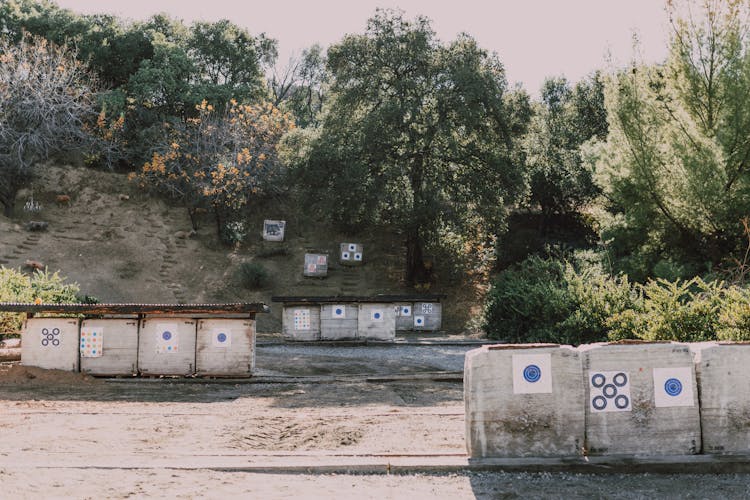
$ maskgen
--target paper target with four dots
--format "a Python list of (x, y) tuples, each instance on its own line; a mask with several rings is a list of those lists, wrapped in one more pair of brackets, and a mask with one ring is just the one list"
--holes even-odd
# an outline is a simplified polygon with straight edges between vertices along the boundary
[(173, 323), (162, 323), (164, 324), (159, 324), (156, 330), (156, 343), (157, 353), (165, 353), (169, 354), (178, 352), (179, 342), (178, 329), (178, 325)]
[(59, 347), (61, 343), (61, 330), (56, 327), (48, 328), (46, 327), (41, 329), (41, 345), (44, 347)]
[(514, 394), (552, 393), (552, 382), (551, 355), (548, 353), (544, 354), (514, 355), (512, 357), (513, 390)]
[(694, 400), (692, 384), (693, 376), (691, 367), (675, 367), (671, 368), (653, 368), (654, 391), (655, 407), (677, 407), (694, 406)]
[(590, 408), (593, 413), (608, 412), (632, 411), (630, 387), (630, 377), (628, 372), (622, 371), (589, 371), (588, 375), (590, 391)]
[(227, 348), (231, 346), (231, 331), (224, 329), (215, 329), (211, 332), (212, 344), (213, 347), (223, 348)]
[(82, 327), (80, 333), (80, 351), (81, 357), (101, 357), (103, 354), (103, 328), (99, 327)]

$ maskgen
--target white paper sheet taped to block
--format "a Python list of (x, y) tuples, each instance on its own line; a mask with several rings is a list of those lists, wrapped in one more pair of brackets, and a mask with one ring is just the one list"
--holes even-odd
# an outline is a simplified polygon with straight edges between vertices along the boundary
[(331, 310), (331, 317), (334, 319), (345, 319), (346, 317), (346, 309), (344, 305), (334, 305)]
[(80, 333), (80, 339), (81, 343), (80, 347), (81, 357), (92, 358), (101, 357), (103, 354), (103, 328), (87, 326), (88, 327), (82, 327)]
[(371, 311), (371, 318), (373, 321), (382, 322), (384, 319), (384, 314), (382, 310), (376, 309)]
[(592, 412), (612, 412), (631, 411), (630, 378), (628, 372), (622, 371), (589, 371), (590, 396), (590, 407)]
[(310, 309), (298, 309), (294, 311), (294, 330), (303, 331), (309, 331), (311, 328), (311, 313)]
[(513, 390), (514, 394), (529, 394), (552, 393), (551, 355), (548, 352), (543, 354), (517, 355), (512, 355)]
[(654, 391), (655, 407), (661, 407), (695, 406), (694, 397), (692, 387), (692, 371), (690, 367), (674, 367), (670, 368), (653, 368)]
[(231, 331), (224, 329), (216, 329), (211, 332), (212, 338), (212, 346), (222, 348), (227, 348), (231, 346)]
[(156, 349), (158, 353), (174, 353), (178, 352), (179, 342), (178, 329), (178, 325), (174, 323), (161, 323), (157, 325), (156, 334), (157, 336)]

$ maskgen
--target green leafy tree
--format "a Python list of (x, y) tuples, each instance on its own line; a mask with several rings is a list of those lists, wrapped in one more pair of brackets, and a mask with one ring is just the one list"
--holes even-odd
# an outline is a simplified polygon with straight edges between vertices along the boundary
[(746, 139), (750, 124), (750, 108), (746, 105), (750, 91), (750, 54), (747, 35), (748, 4), (744, 2), (727, 0), (703, 2), (698, 13), (692, 1), (670, 3), (673, 27), (668, 60), (663, 65), (647, 66), (635, 62), (630, 68), (615, 75), (606, 83), (606, 104), (611, 123), (606, 144), (594, 149), (600, 181), (615, 216), (605, 225), (605, 231), (621, 255), (636, 254), (649, 266), (666, 255), (685, 261), (717, 263), (739, 243), (738, 221), (750, 211), (750, 142)]
[(474, 40), (465, 34), (446, 46), (439, 43), (426, 18), (406, 20), (401, 13), (378, 9), (363, 35), (349, 35), (328, 50), (327, 70), (331, 78), (328, 105), (319, 130), (308, 140), (290, 139), (304, 154), (289, 154), (295, 161), (293, 176), (321, 210), (347, 230), (356, 230), (375, 223), (391, 224), (405, 235), (407, 282), (422, 283), (427, 277), (423, 254), (426, 243), (440, 239), (448, 231), (462, 236), (480, 228), (480, 233), (491, 234), (502, 229), (506, 204), (513, 202), (522, 190), (522, 171), (513, 161), (514, 149), (510, 113), (504, 99), (507, 87), (503, 69), (496, 57), (479, 48)]
[(320, 45), (316, 44), (304, 50), (299, 57), (292, 57), (287, 65), (280, 71), (275, 71), (268, 82), (275, 106), (282, 106), (292, 112), (295, 117), (295, 122), (299, 127), (315, 126), (319, 125), (319, 116), (325, 101), (326, 57), (325, 52)]

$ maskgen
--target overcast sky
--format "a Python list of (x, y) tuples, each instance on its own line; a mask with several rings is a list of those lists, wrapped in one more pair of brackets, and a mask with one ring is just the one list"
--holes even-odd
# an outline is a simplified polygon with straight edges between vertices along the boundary
[(519, 82), (532, 94), (536, 94), (545, 76), (564, 76), (575, 82), (597, 68), (609, 68), (608, 53), (616, 65), (625, 64), (631, 59), (633, 34), (637, 32), (645, 61), (661, 61), (666, 55), (668, 25), (663, 0), (464, 0), (447, 2), (422, 0), (288, 0), (282, 1), (222, 0), (56, 0), (60, 6), (82, 13), (112, 13), (131, 19), (144, 19), (159, 11), (187, 21), (228, 19), (255, 34), (262, 32), (279, 41), (280, 62), (285, 63), (291, 55), (317, 42), (326, 47), (348, 33), (362, 33), (368, 19), (378, 7), (403, 9), (408, 17), (424, 15), (433, 20), (433, 27), (442, 41), (452, 40), (460, 32), (468, 32), (486, 49), (497, 52), (512, 83)]

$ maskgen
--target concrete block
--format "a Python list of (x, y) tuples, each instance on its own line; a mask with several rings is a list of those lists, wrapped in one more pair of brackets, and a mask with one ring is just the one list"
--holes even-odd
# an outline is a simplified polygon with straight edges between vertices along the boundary
[(196, 335), (196, 320), (180, 317), (149, 317), (141, 321), (139, 335), (139, 354), (138, 358), (139, 370), (143, 375), (191, 375), (195, 373)]
[(391, 303), (366, 303), (359, 305), (358, 318), (358, 338), (366, 340), (372, 340), (395, 341), (396, 323), (395, 307)]
[(584, 441), (584, 392), (581, 374), (581, 357), (578, 351), (569, 346), (560, 346), (552, 344), (514, 345), (486, 346), (468, 352), (465, 359), (464, 382), (464, 396), (466, 411), (466, 441), (468, 453), (472, 458), (545, 457), (567, 457), (580, 456)]
[(305, 254), (305, 258), (303, 275), (307, 277), (316, 277), (323, 278), (327, 276), (328, 266), (328, 254)]
[(84, 319), (81, 324), (81, 372), (105, 376), (130, 375), (137, 374), (138, 338), (138, 319)]
[(414, 304), (409, 302), (404, 302), (400, 303), (395, 303), (394, 307), (396, 311), (396, 331), (410, 331), (414, 329), (414, 323), (413, 314)]
[(352, 340), (357, 338), (358, 326), (358, 304), (353, 304), (325, 304), (321, 305), (320, 328), (320, 340)]
[(251, 376), (255, 366), (255, 321), (247, 319), (204, 319), (198, 320), (196, 343), (196, 373), (199, 375), (245, 377)]
[(22, 334), (21, 364), (48, 369), (54, 369), (77, 372), (79, 368), (79, 320), (75, 318), (28, 318), (25, 323)]
[(702, 343), (690, 346), (694, 351), (700, 398), (700, 413), (704, 453), (717, 454), (750, 454), (750, 386), (747, 382), (750, 378), (750, 344)]
[(321, 308), (318, 304), (307, 304), (305, 305), (294, 305), (284, 306), (282, 313), (282, 333), (285, 339), (295, 341), (313, 341), (320, 340), (321, 331), (321, 324), (320, 320)]
[(626, 344), (597, 344), (578, 347), (582, 355), (586, 397), (586, 446), (590, 455), (686, 455), (700, 453), (701, 434), (697, 387), (692, 356), (688, 345), (676, 343), (630, 343)]
[(434, 302), (418, 302), (414, 304), (413, 311), (413, 329), (416, 331), (437, 331), (441, 329), (442, 323), (442, 308), (440, 303)]
[(341, 243), (339, 251), (339, 264), (346, 266), (358, 266), (363, 264), (363, 245), (358, 243)]

